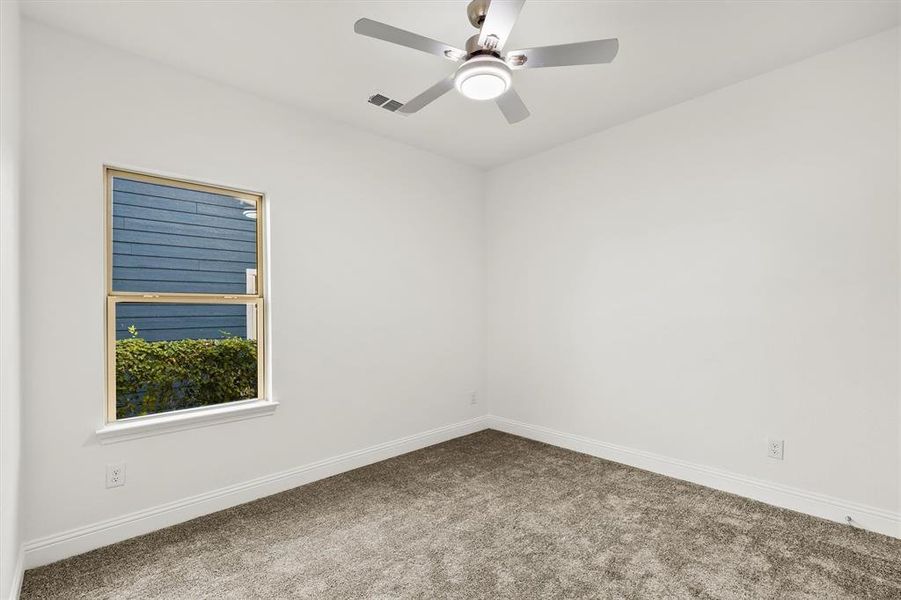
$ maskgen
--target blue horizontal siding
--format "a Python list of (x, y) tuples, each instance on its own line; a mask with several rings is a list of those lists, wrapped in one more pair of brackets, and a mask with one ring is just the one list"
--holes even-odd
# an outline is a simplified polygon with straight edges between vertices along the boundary
[(132, 337), (128, 327), (135, 326), (138, 336), (148, 341), (188, 339), (216, 339), (231, 336), (246, 337), (246, 307), (241, 305), (180, 304), (138, 303), (118, 303), (115, 324), (117, 339), (127, 339)]
[(176, 187), (131, 180), (117, 177), (113, 182), (113, 192), (128, 192), (141, 195), (154, 196), (167, 199), (176, 199), (185, 200), (200, 204), (217, 205), (227, 207), (248, 206), (234, 197)]
[(149, 231), (145, 228), (121, 228), (114, 220), (114, 244), (120, 242), (130, 242), (157, 245), (208, 249), (211, 250), (240, 251), (255, 257), (256, 246), (252, 241), (240, 241), (225, 239), (220, 239), (213, 237), (191, 236), (175, 233), (166, 233)]
[[(119, 178), (113, 178), (113, 291), (156, 293), (179, 292), (242, 294), (246, 292), (246, 270), (256, 268), (256, 223), (242, 213), (253, 206), (233, 197)], [(148, 304), (121, 304), (117, 307), (116, 326), (117, 339), (130, 337), (128, 326), (136, 327), (141, 337), (150, 341), (183, 339), (220, 338), (230, 335), (246, 336), (246, 308), (242, 306)]]
[(164, 304), (148, 302), (139, 302), (137, 303), (118, 303), (117, 308), (117, 316), (125, 318), (142, 317), (199, 317), (215, 315), (228, 316), (245, 315), (245, 305), (237, 304)]
[(145, 194), (137, 194), (129, 192), (115, 192), (117, 203), (121, 206), (153, 207), (164, 210), (192, 214), (216, 216), (233, 219), (239, 221), (246, 221), (243, 211), (251, 207), (243, 203), (224, 206), (220, 204), (206, 204), (185, 200), (179, 200), (157, 196), (149, 196)]
[[(224, 328), (232, 329), (244, 326), (244, 315), (228, 318), (222, 314), (202, 317), (194, 317), (187, 319), (180, 317), (151, 317), (145, 318), (146, 326), (142, 333), (141, 337), (148, 332), (168, 330), (177, 330), (187, 328), (193, 329)], [(117, 322), (117, 328), (127, 333), (129, 325), (124, 319), (120, 326)]]
[(251, 239), (255, 239), (255, 223), (241, 214), (241, 220), (235, 218), (205, 215), (193, 213), (162, 209), (141, 207), (137, 206), (120, 204), (115, 207), (114, 215), (120, 217), (128, 217), (153, 221), (205, 226), (248, 232)]
[(189, 258), (178, 258), (137, 255), (130, 254), (117, 254), (115, 263), (119, 268), (138, 267), (164, 269), (180, 269), (196, 271), (219, 271), (228, 273), (237, 272), (236, 261), (247, 268), (252, 268), (252, 264), (245, 261), (198, 260)]
[[(190, 238), (212, 239), (219, 241), (240, 241), (250, 244), (244, 248), (252, 248), (255, 244), (256, 237), (255, 232), (251, 232), (200, 225), (185, 224), (174, 221), (166, 222), (146, 219), (117, 216), (114, 210), (113, 225), (114, 229), (144, 232), (160, 233)], [(202, 243), (197, 244), (203, 247)]]
[(235, 284), (246, 285), (246, 276), (244, 272), (236, 272), (178, 269), (160, 269), (143, 267), (131, 268), (120, 266), (117, 271), (117, 278), (122, 281), (129, 280), (142, 280), (162, 282), (185, 282)]
[[(146, 292), (150, 286), (155, 286), (165, 287), (167, 293), (209, 293), (210, 283), (178, 282), (164, 282), (148, 280), (121, 280), (117, 285), (117, 291), (126, 292)], [(217, 293), (228, 294), (244, 294), (247, 287), (243, 284), (215, 284), (217, 289)]]
[(116, 253), (123, 255), (158, 257), (193, 258), (208, 261), (229, 261), (246, 263), (248, 268), (252, 268), (255, 264), (255, 253), (252, 252), (177, 246), (171, 246), (140, 242), (126, 242), (116, 241), (114, 247)]

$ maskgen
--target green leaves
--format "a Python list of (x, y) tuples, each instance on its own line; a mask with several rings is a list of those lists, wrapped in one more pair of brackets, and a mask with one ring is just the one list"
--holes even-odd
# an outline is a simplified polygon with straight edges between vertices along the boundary
[(133, 326), (128, 328), (132, 338), (116, 341), (116, 389), (117, 419), (216, 404), (257, 397), (257, 341), (236, 337), (221, 339), (210, 339), (149, 342), (137, 336), (137, 331)]

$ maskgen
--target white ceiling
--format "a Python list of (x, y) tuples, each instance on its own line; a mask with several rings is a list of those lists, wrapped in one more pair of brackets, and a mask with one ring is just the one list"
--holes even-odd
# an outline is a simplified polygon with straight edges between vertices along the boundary
[(353, 34), (353, 22), (365, 16), (461, 47), (474, 32), (465, 15), (466, 1), (371, 1), (115, 2), (30, 0), (25, 10), (28, 17), (242, 88), (474, 165), (487, 168), (526, 156), (897, 25), (898, 3), (862, 0), (713, 2), (709, 1), (527, 1), (508, 44), (507, 49), (618, 37), (621, 51), (613, 64), (517, 71), (513, 82), (533, 115), (517, 125), (508, 125), (493, 102), (473, 102), (452, 91), (415, 115), (400, 116), (365, 102), (374, 91), (405, 102), (452, 71), (455, 65), (445, 59)]

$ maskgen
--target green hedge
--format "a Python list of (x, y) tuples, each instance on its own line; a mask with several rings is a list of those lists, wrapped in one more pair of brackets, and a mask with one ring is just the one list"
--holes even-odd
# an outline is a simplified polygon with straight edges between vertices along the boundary
[(133, 338), (116, 341), (116, 386), (117, 418), (125, 418), (257, 397), (257, 341), (236, 337), (209, 339), (147, 342), (131, 327)]

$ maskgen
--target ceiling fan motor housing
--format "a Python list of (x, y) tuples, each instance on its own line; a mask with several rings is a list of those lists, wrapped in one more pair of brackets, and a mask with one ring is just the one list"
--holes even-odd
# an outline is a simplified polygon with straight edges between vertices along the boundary
[(492, 55), (496, 57), (500, 57), (500, 55), (492, 44), (496, 41), (497, 38), (493, 36), (489, 36), (485, 46), (479, 44), (479, 40), (480, 34), (477, 33), (466, 40), (465, 49), (468, 56), (486, 55)]

